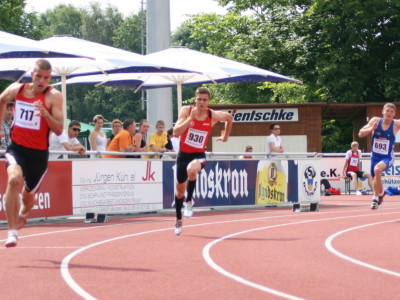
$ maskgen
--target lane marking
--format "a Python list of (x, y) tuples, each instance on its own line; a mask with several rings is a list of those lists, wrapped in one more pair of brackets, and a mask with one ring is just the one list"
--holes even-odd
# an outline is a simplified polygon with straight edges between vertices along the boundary
[(345, 230), (343, 230), (332, 235), (326, 239), (325, 243), (325, 247), (332, 253), (337, 256), (343, 259), (358, 265), (380, 272), (390, 275), (398, 277), (400, 277), (400, 273), (392, 271), (387, 269), (381, 268), (371, 264), (355, 259), (342, 253), (335, 249), (332, 245), (332, 241), (337, 237), (342, 234), (355, 230), (371, 226), (379, 225), (381, 224), (393, 222), (399, 222), (399, 218), (394, 220), (384, 221), (375, 223), (367, 224), (355, 227), (349, 228)]
[[(302, 299), (296, 296), (292, 295), (264, 286), (258, 284), (248, 280), (244, 278), (234, 274), (226, 270), (217, 264), (212, 258), (210, 254), (210, 250), (213, 246), (222, 241), (226, 239), (256, 231), (287, 226), (309, 223), (315, 222), (344, 219), (361, 217), (376, 216), (376, 214), (367, 214), (369, 215), (346, 216), (321, 219), (308, 220), (289, 223), (273, 225), (259, 228), (255, 228), (231, 234), (220, 238), (206, 245), (203, 249), (203, 257), (207, 264), (212, 268), (219, 273), (240, 283), (246, 285), (264, 292), (278, 296), (284, 298), (293, 300)], [(384, 213), (379, 215), (399, 214), (400, 212), (393, 212), (391, 213)]]
[[(85, 299), (92, 300), (97, 299), (82, 288), (73, 278), (69, 271), (69, 262), (77, 255), (91, 248), (111, 242), (127, 238), (153, 233), (174, 230), (170, 227), (164, 228), (121, 236), (97, 242), (81, 248), (71, 253), (63, 259), (60, 267), (62, 276), (65, 281), (75, 293)], [(232, 234), (226, 237), (229, 237), (253, 231), (272, 228), (307, 223), (331, 220), (376, 216), (378, 215), (369, 213), (368, 215), (345, 216), (321, 219), (307, 220), (275, 225), (243, 231), (239, 233)], [(288, 215), (283, 216), (271, 216), (260, 218), (254, 218), (235, 220), (222, 221), (188, 225), (185, 228), (220, 224), (237, 222), (250, 221), (261, 219), (268, 219), (280, 217), (287, 217)], [(259, 285), (243, 279), (249, 286), (256, 288), (263, 288), (265, 292), (280, 296), (287, 295), (286, 297), (295, 297), (286, 299), (302, 299), (297, 297), (265, 287)], [(380, 213), (379, 215), (396, 214), (400, 213), (397, 209), (395, 212)], [(234, 278), (241, 278), (231, 273), (231, 278), (237, 280)], [(219, 241), (223, 240), (225, 238), (221, 238), (213, 242), (214, 244)], [(300, 214), (292, 214), (289, 216), (300, 216)], [(312, 212), (308, 215), (314, 214)], [(203, 257), (204, 255), (204, 248), (203, 250)], [(230, 274), (228, 271), (226, 274)], [(224, 269), (218, 267), (222, 270)]]

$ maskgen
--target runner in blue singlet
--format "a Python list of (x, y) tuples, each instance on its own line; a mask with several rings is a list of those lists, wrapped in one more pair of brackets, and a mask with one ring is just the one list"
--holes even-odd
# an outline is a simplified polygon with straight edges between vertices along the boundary
[(371, 209), (377, 209), (382, 202), (385, 194), (381, 179), (382, 174), (385, 170), (393, 165), (394, 161), (394, 151), (395, 137), (400, 128), (400, 120), (394, 120), (396, 108), (395, 104), (389, 103), (384, 105), (382, 113), (384, 118), (374, 117), (359, 131), (359, 137), (362, 138), (372, 134), (371, 165), (371, 174), (373, 178), (374, 194), (372, 201)]

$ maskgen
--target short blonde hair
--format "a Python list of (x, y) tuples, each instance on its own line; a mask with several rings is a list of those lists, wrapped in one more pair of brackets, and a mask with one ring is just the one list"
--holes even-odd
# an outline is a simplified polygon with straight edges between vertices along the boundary
[(156, 123), (156, 128), (159, 126), (164, 126), (165, 128), (165, 122), (162, 120), (158, 120)]
[(396, 105), (392, 103), (386, 103), (383, 108), (383, 109), (387, 109), (385, 108), (389, 107), (393, 109), (396, 110)]
[(95, 115), (93, 119), (94, 120), (92, 121), (96, 123), (99, 119), (100, 121), (100, 119), (104, 121), (104, 117), (101, 115)]
[(355, 146), (359, 146), (359, 143), (357, 141), (353, 141), (351, 144), (351, 148), (353, 148)]

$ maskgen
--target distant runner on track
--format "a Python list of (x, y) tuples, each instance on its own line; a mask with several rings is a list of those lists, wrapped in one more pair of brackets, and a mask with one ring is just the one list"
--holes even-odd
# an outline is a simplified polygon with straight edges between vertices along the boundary
[[(51, 64), (47, 60), (41, 59), (35, 63), (33, 71), (31, 72), (32, 82), (26, 84), (14, 83), (7, 87), (0, 96), (0, 137), (4, 136), (1, 126), (7, 103), (15, 99), (15, 116), (11, 131), (12, 142), (5, 153), (8, 181), (5, 196), (5, 210), (8, 223), (8, 238), (5, 244), (6, 247), (16, 247), (18, 240), (18, 230), (26, 224), (28, 214), (36, 203), (35, 195), (38, 190), (47, 170), (49, 151), (49, 142), (50, 130), (58, 135), (62, 134), (64, 120), (62, 107), (63, 97), (59, 91), (49, 86), (52, 70)], [(22, 189), (22, 206), (19, 197)]]

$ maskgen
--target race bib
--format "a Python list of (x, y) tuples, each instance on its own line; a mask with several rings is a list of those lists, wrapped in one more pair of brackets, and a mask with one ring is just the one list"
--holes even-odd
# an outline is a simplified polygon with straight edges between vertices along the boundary
[(373, 142), (373, 147), (372, 151), (376, 153), (386, 155), (389, 153), (389, 149), (390, 141), (388, 140), (381, 139), (377, 139), (375, 138)]
[(40, 129), (40, 116), (38, 116), (34, 115), (39, 112), (35, 109), (35, 105), (33, 104), (17, 100), (15, 106), (15, 124), (20, 127), (29, 129), (38, 130)]
[(192, 147), (200, 149), (204, 148), (207, 135), (207, 131), (203, 131), (194, 129), (193, 128), (189, 128), (186, 138), (184, 142), (186, 144)]
[(351, 157), (350, 160), (350, 166), (358, 166), (358, 158), (354, 157)]

